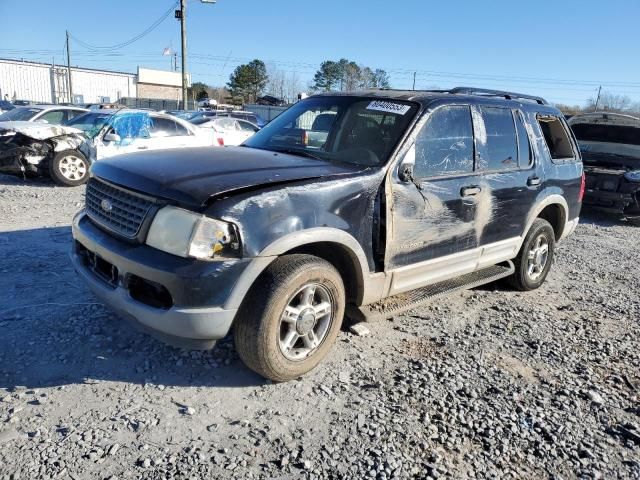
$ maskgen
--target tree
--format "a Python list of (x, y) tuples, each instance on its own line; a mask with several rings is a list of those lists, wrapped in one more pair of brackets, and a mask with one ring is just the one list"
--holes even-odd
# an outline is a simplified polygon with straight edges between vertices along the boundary
[(320, 65), (320, 69), (315, 73), (312, 86), (313, 90), (326, 91), (334, 90), (338, 84), (341, 77), (341, 68), (337, 62), (331, 61), (325, 61)]
[(301, 92), (301, 86), (299, 78), (296, 72), (289, 72), (279, 69), (272, 65), (269, 65), (267, 70), (269, 79), (266, 89), (267, 94), (268, 94), (281, 99), (288, 103), (293, 103), (297, 99), (297, 95)]
[(372, 87), (379, 88), (391, 88), (390, 83), (390, 79), (389, 75), (385, 70), (381, 69), (376, 69), (373, 73), (373, 83)]
[(597, 101), (597, 110), (620, 111), (626, 111), (632, 108), (632, 102), (631, 98), (625, 95), (616, 94), (608, 91), (601, 92), (600, 99), (594, 98), (590, 98), (588, 101), (588, 109), (595, 110)]
[(317, 91), (321, 91), (340, 90), (340, 91), (371, 88), (389, 88), (390, 85), (389, 76), (384, 70), (380, 69), (373, 70), (365, 66), (359, 65), (355, 62), (344, 58), (337, 61), (326, 61), (321, 64), (319, 69), (315, 74), (311, 88)]
[(208, 92), (209, 88), (207, 85), (201, 82), (194, 82), (191, 86), (188, 91), (189, 98), (193, 98), (195, 96), (196, 100), (200, 101), (209, 98)]
[(255, 102), (256, 98), (260, 96), (264, 90), (269, 80), (265, 64), (262, 60), (255, 59), (247, 64), (243, 64), (238, 66), (231, 75), (227, 85), (230, 91), (232, 98), (239, 100), (245, 103)]

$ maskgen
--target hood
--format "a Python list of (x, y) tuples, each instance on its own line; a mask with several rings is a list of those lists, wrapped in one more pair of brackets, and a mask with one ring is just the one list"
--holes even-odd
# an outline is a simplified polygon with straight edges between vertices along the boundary
[(58, 125), (46, 124), (46, 123), (22, 121), (8, 121), (4, 122), (0, 122), (0, 133), (7, 135), (9, 132), (20, 133), (36, 140), (44, 140), (55, 137), (72, 134), (82, 134), (81, 130), (75, 128)]
[(122, 155), (98, 161), (92, 165), (91, 174), (116, 184), (153, 196), (167, 199), (200, 208), (212, 197), (237, 190), (315, 178), (362, 172), (367, 167), (345, 164), (338, 164), (286, 154), (244, 147), (197, 147), (145, 152)]

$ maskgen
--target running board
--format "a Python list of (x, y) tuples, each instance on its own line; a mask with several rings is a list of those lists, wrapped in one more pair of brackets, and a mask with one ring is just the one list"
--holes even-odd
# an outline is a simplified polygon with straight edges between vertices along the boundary
[(355, 322), (370, 322), (383, 320), (416, 308), (433, 300), (455, 292), (474, 288), (512, 275), (515, 271), (514, 265), (510, 260), (484, 269), (414, 290), (388, 297), (371, 304), (358, 307), (351, 305), (347, 306), (347, 316)]

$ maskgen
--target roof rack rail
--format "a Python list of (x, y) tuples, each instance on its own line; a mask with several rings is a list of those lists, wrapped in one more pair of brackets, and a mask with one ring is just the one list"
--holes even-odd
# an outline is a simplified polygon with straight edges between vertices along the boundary
[(534, 96), (505, 91), (468, 87), (457, 87), (449, 90), (449, 93), (454, 94), (481, 95), (503, 97), (508, 100), (515, 99), (521, 99), (533, 101), (541, 105), (548, 105), (547, 101), (541, 97)]

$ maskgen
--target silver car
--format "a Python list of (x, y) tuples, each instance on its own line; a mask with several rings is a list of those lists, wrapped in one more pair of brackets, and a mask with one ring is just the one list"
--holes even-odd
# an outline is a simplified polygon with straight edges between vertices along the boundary
[(59, 125), (65, 123), (75, 117), (88, 111), (87, 109), (72, 106), (52, 105), (46, 105), (36, 105), (20, 106), (5, 112), (0, 115), (0, 126), (8, 126), (1, 123), (3, 122), (18, 121), (38, 122)]

